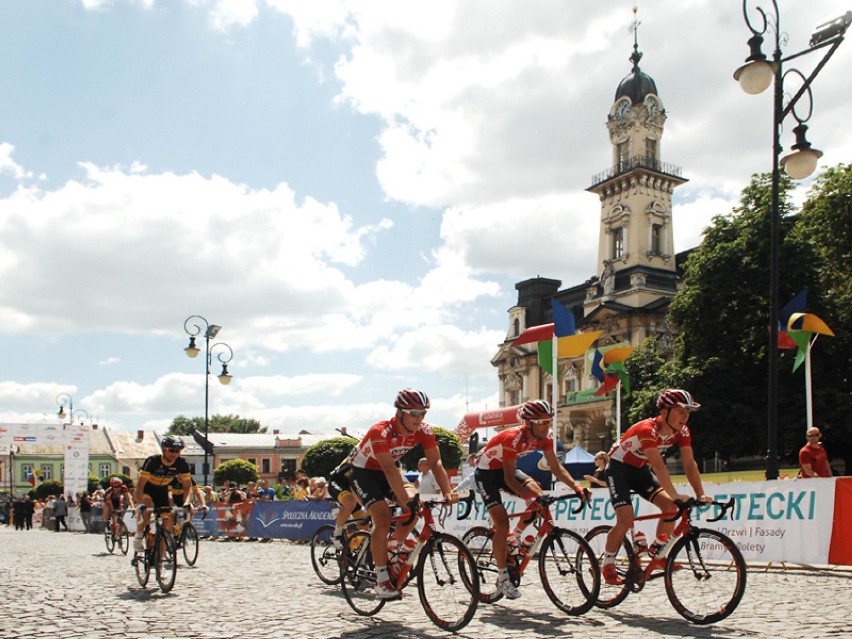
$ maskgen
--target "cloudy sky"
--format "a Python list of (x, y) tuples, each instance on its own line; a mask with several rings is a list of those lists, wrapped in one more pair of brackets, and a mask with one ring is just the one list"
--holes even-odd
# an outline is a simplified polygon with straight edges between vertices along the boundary
[[(165, 428), (176, 415), (203, 416), (204, 358), (187, 359), (184, 320), (195, 313), (223, 327), (218, 337), (233, 349), (228, 388), (210, 378), (210, 413), (238, 414), (287, 433), (361, 429), (390, 414), (394, 394), (405, 385), (424, 389), (434, 400), (429, 422), (452, 428), (465, 412), (497, 407), (497, 377), (489, 361), (505, 337), (517, 281), (540, 275), (574, 285), (596, 274), (599, 201), (584, 189), (612, 162), (605, 122), (619, 81), (630, 72), (632, 0), (472, 0), (417, 2), (394, 0), (8, 0), (0, 4), (0, 406), (0, 422), (54, 422), (60, 392), (98, 423), (116, 429)], [(694, 247), (712, 216), (729, 212), (753, 173), (770, 170), (771, 92), (748, 97), (731, 78), (748, 53), (741, 3), (736, 0), (656, 0), (639, 6), (641, 68), (655, 80), (668, 117), (660, 158), (681, 167), (689, 182), (675, 191), (674, 216), (676, 249)], [(852, 45), (844, 43), (816, 80), (810, 138), (827, 167), (852, 158), (849, 112)], [(848, 2), (779, 0), (788, 53), (805, 48), (815, 27), (846, 12)], [(821, 56), (817, 53), (796, 61), (809, 71)], [(782, 144), (793, 144), (788, 121)]]

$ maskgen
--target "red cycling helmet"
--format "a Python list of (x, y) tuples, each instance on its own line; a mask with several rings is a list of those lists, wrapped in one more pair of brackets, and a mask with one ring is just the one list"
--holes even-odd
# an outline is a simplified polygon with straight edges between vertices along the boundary
[(109, 482), (111, 486), (120, 486), (124, 483), (122, 479), (116, 476), (115, 476), (111, 478)]
[(659, 394), (656, 405), (660, 409), (677, 405), (688, 410), (696, 410), (700, 408), (700, 404), (696, 403), (693, 399), (692, 395), (687, 391), (678, 389), (666, 389)]
[(421, 391), (410, 389), (404, 389), (398, 393), (394, 405), (397, 409), (406, 410), (417, 409), (422, 410), (426, 410), (430, 408), (430, 401), (427, 395)]
[(531, 400), (524, 403), (519, 409), (517, 414), (518, 420), (533, 420), (552, 419), (555, 414), (550, 404), (545, 400)]

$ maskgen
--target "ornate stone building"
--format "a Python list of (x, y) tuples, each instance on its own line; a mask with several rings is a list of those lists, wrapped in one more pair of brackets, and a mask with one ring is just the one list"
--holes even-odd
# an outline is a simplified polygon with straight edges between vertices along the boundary
[[(612, 167), (594, 176), (587, 190), (599, 197), (601, 208), (597, 274), (583, 283), (560, 290), (561, 281), (539, 277), (517, 283), (518, 303), (508, 311), (509, 326), (505, 341), (491, 361), (498, 370), (501, 407), (514, 405), (532, 398), (552, 399), (552, 376), (538, 366), (536, 343), (515, 347), (510, 344), (525, 328), (551, 322), (550, 301), (553, 296), (574, 313), (578, 332), (603, 330), (595, 346), (603, 350), (614, 345), (639, 345), (646, 337), (655, 337), (662, 349), (671, 349), (677, 330), (666, 323), (667, 308), (679, 285), (678, 266), (673, 239), (671, 198), (675, 188), (688, 181), (682, 177), (680, 168), (662, 161), (662, 139), (667, 115), (653, 79), (638, 68), (642, 56), (635, 38), (631, 73), (619, 83), (606, 122), (612, 148)], [(603, 398), (592, 395), (599, 384), (590, 374), (591, 352), (578, 359), (559, 359), (558, 432), (562, 442), (575, 442), (592, 451), (610, 447), (615, 432), (616, 416), (613, 394)]]

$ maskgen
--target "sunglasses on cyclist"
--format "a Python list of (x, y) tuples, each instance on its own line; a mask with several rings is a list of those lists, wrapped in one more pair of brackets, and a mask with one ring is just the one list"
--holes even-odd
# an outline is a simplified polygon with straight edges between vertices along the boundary
[(164, 450), (166, 450), (173, 453), (180, 453), (181, 451), (181, 449), (171, 448), (167, 448)]
[(529, 420), (531, 424), (538, 425), (547, 425), (551, 424), (553, 420), (551, 419), (541, 419), (537, 420)]
[(411, 409), (403, 409), (402, 412), (406, 414), (416, 418), (423, 417), (427, 414), (427, 410)]

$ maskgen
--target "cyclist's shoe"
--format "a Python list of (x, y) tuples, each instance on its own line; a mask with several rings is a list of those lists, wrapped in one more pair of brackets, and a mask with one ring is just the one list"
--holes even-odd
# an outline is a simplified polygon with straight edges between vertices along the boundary
[(141, 553), (145, 551), (145, 541), (144, 537), (134, 537), (133, 548), (134, 552)]
[(344, 541), (342, 535), (337, 536), (332, 534), (331, 538), (331, 542), (335, 549), (339, 551), (342, 551), (344, 547)]
[(504, 578), (498, 578), (496, 586), (504, 596), (505, 595), (508, 599), (517, 599), (521, 597), (521, 594), (517, 587), (512, 583), (511, 579), (508, 576)]
[(386, 599), (388, 600), (401, 598), (402, 594), (389, 579), (385, 581), (378, 582), (375, 587), (376, 595), (381, 599)]
[(602, 566), (602, 575), (605, 582), (611, 585), (624, 585), (624, 580), (619, 575), (614, 563), (604, 563)]

